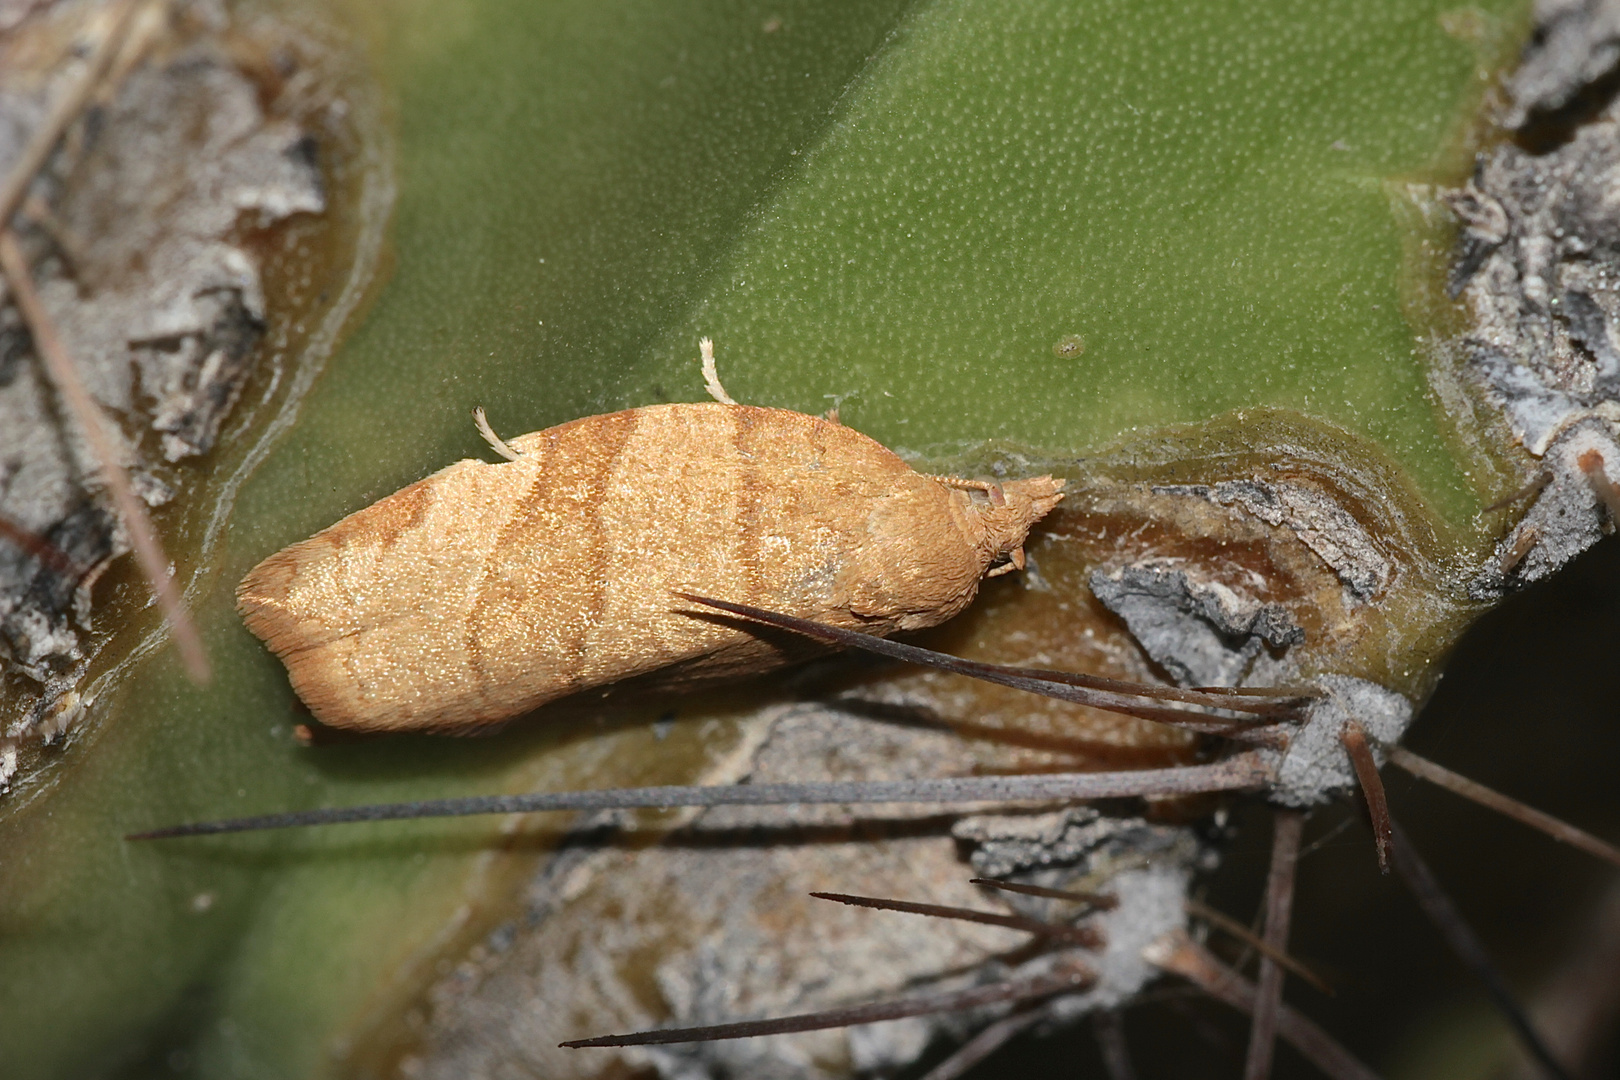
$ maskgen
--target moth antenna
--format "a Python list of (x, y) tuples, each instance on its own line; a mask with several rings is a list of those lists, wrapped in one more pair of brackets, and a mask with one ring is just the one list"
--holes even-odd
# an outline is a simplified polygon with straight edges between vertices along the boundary
[(984, 493), (993, 507), (1004, 507), (1006, 503), (1004, 489), (998, 482), (952, 476), (936, 476), (935, 479), (944, 486), (960, 490), (977, 491)]
[(1381, 874), (1389, 874), (1392, 825), (1384, 789), (1365, 729), (1354, 719), (1345, 722), (1340, 734), (1340, 740), (1349, 756), (1363, 794), (1374, 834), (1375, 845)]
[(525, 455), (513, 448), (496, 434), (488, 422), (483, 406), (474, 406), (472, 413), (477, 431), (484, 440), (496, 453), (510, 461), (516, 461)]
[[(199, 633), (169, 570), (169, 562), (141, 499), (135, 494), (108, 429), (106, 417), (85, 386), (74, 361), (35, 288), (30, 266), (14, 234), (0, 217), (0, 265), (16, 305), (31, 336), (36, 354), (92, 450), (100, 474), (141, 568), (172, 631), (175, 645), (189, 678), (198, 685), (209, 683), (212, 671)], [(135, 5), (127, 4), (120, 12), (114, 37), (122, 36)]]
[(710, 1041), (828, 1029), (973, 1008), (1002, 1002), (1027, 1000), (1083, 991), (1096, 981), (1095, 973), (1076, 961), (1051, 974), (985, 985), (962, 990), (778, 1018), (698, 1027), (658, 1030), (569, 1041), (559, 1044), (563, 1048), (612, 1047)]
[(738, 404), (725, 390), (719, 379), (712, 340), (704, 336), (700, 341), (701, 363), (702, 372), (706, 392), (717, 402), (728, 405)]
[(1067, 942), (1089, 949), (1099, 948), (1105, 944), (1104, 936), (1095, 928), (1048, 922), (1023, 916), (981, 911), (960, 907), (821, 892), (810, 892), (811, 896), (848, 905), (993, 925)]
[(988, 1025), (923, 1076), (919, 1080), (957, 1080), (1013, 1038), (1048, 1016), (1044, 1008), (1037, 1006), (1015, 1012)]
[(1620, 849), (1595, 836), (1546, 813), (1445, 768), (1402, 747), (1393, 745), (1385, 747), (1389, 761), (1411, 774), (1541, 831), (1554, 838), (1620, 867)]
[(1603, 456), (1596, 450), (1589, 449), (1578, 456), (1577, 462), (1594, 493), (1608, 510), (1612, 525), (1620, 527), (1620, 490), (1608, 477)]
[[(1292, 720), (1300, 718), (1308, 695), (1250, 700), (1240, 696), (1137, 683), (1084, 674), (976, 662), (908, 644), (742, 604), (677, 591), (678, 597), (739, 616), (799, 633), (842, 647), (853, 648), (1046, 696), (1183, 727), (1273, 745), (1287, 738), (1274, 731), (1245, 732), (1243, 725), (1256, 725), (1266, 720)], [(1250, 714), (1239, 718), (1223, 717), (1129, 701), (1133, 696)]]
[(1117, 1009), (1100, 1009), (1092, 1015), (1092, 1027), (1109, 1080), (1135, 1080), (1136, 1075), (1132, 1062), (1124, 1028), (1122, 1012)]
[(1189, 915), (1204, 921), (1262, 954), (1271, 958), (1328, 996), (1336, 996), (1336, 992), (1329, 983), (1296, 958), (1270, 944), (1247, 926), (1217, 909), (1194, 899), (1186, 898), (1183, 903)]
[(1118, 898), (1110, 894), (1071, 891), (1015, 882), (1009, 882), (985, 878), (971, 878), (970, 883), (1010, 892), (1040, 897), (1064, 900), (1085, 904), (1099, 911), (1113, 910), (1118, 907)]
[(1539, 1063), (1548, 1075), (1556, 1080), (1573, 1080), (1573, 1075), (1555, 1058), (1491, 959), (1484, 945), (1468, 924), (1402, 829), (1392, 821), (1392, 854), (1394, 867), (1424, 913), (1435, 926), (1450, 949), (1481, 981), (1498, 1010), (1513, 1029), (1527, 1053)]
[(1267, 883), (1262, 952), (1243, 1080), (1270, 1080), (1275, 1040), (1285, 978), (1284, 968), (1276, 959), (1277, 954), (1286, 954), (1294, 892), (1297, 862), (1303, 830), (1304, 813), (1293, 809), (1278, 809), (1273, 813), (1274, 830), (1272, 854)]
[(1256, 753), (1246, 752), (1206, 765), (1114, 772), (967, 777), (911, 780), (651, 787), (472, 797), (298, 811), (175, 826), (125, 835), (126, 840), (145, 840), (357, 822), (566, 810), (659, 809), (696, 806), (855, 803), (959, 803), (1080, 800), (1263, 789), (1275, 780), (1275, 769)]
[[(1253, 1013), (1257, 991), (1255, 985), (1227, 966), (1181, 931), (1173, 931), (1151, 944), (1144, 952), (1144, 958), (1161, 969), (1185, 978), (1213, 998), (1242, 1012)], [(1278, 1010), (1277, 1033), (1332, 1080), (1378, 1080), (1377, 1074), (1309, 1019), (1283, 1003)]]
[(1487, 514), (1504, 509), (1522, 500), (1530, 498), (1538, 494), (1552, 482), (1553, 477), (1551, 471), (1543, 470), (1537, 476), (1524, 486), (1483, 509), (1480, 513)]

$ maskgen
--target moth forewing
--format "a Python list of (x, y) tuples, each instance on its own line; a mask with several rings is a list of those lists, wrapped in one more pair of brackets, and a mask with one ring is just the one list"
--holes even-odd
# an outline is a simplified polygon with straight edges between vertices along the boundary
[(1020, 560), (1027, 530), (1061, 500), (1062, 481), (1047, 476), (986, 486), (920, 474), (879, 443), (837, 422), (779, 409), (705, 402), (652, 406), (581, 419), (509, 440), (512, 461), (460, 461), (264, 560), (238, 587), (239, 607), (247, 624), (286, 664), (294, 688), (324, 725), (361, 730), (477, 730), (572, 693), (651, 673), (673, 680), (763, 670), (784, 661), (783, 652), (744, 626), (691, 616), (675, 594), (699, 591), (877, 635), (935, 625), (963, 610), (993, 567)]

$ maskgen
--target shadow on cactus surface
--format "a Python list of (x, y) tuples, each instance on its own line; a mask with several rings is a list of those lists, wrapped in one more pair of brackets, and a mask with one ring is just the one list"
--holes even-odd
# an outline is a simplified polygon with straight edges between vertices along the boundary
[[(1521, 3), (986, 4), (354, 2), (236, 5), (234, 21), (280, 20), (344, 58), (352, 142), (317, 132), (333, 233), (388, 226), (387, 258), (317, 239), (287, 258), (287, 281), (360, 281), (339, 348), (290, 345), (250, 377), (236, 421), (157, 518), (218, 672), (207, 688), (189, 684), (143, 608), (146, 587), (120, 563), (102, 580), (84, 715), (0, 795), (0, 1059), (26, 1077), (524, 1075), (844, 1075), (855, 1069), (918, 1076), (993, 1013), (649, 1059), (555, 1048), (562, 1039), (947, 991), (1014, 969), (1019, 935), (806, 900), (809, 888), (1007, 910), (966, 879), (996, 864), (1036, 884), (1099, 888), (1158, 860), (1196, 877), (1202, 898), (1248, 923), (1271, 841), (1261, 803), (1184, 800), (1112, 803), (1053, 825), (1068, 857), (1035, 872), (1012, 853), (1055, 859), (1017, 814), (875, 813), (854, 831), (837, 809), (789, 817), (620, 815), (579, 834), (557, 816), (398, 823), (126, 846), (124, 832), (251, 813), (462, 795), (642, 785), (1164, 768), (1195, 764), (1209, 746), (1182, 732), (931, 673), (847, 661), (685, 698), (632, 695), (553, 710), (484, 740), (295, 741), (303, 714), (280, 667), (236, 621), (230, 590), (254, 562), (481, 446), (467, 413), (477, 403), (504, 434), (649, 402), (699, 400), (696, 340), (714, 336), (728, 389), (741, 401), (839, 415), (929, 471), (1065, 475), (1072, 494), (1030, 548), (1033, 571), (991, 583), (974, 609), (923, 642), (966, 657), (1164, 683), (1265, 685), (1344, 676), (1429, 705), (1412, 732), (1415, 748), (1611, 837), (1603, 644), (1615, 635), (1613, 554), (1605, 544), (1529, 595), (1509, 597), (1462, 653), (1477, 665), (1435, 691), (1442, 659), (1497, 596), (1556, 560), (1524, 524), (1537, 497), (1577, 500), (1571, 469), (1507, 509), (1486, 509), (1537, 479), (1544, 465), (1498, 407), (1517, 370), (1468, 351), (1478, 299), (1446, 297), (1455, 254), (1478, 249), (1486, 283), (1512, 246), (1490, 232), (1491, 177), (1455, 213), (1443, 200), (1504, 137), (1490, 125), (1531, 20)], [(1287, 997), (1387, 1076), (1486, 1075), (1510, 1058), (1509, 1038), (1377, 873), (1365, 829), (1335, 804), (1308, 821), (1292, 951), (1339, 989), (1329, 1000), (1290, 978)], [(1600, 867), (1390, 773), (1393, 807), (1521, 987), (1579, 985), (1563, 957), (1615, 934)], [(1123, 1029), (1140, 1075), (1241, 1076), (1245, 1034), (1235, 1018), (1160, 979), (1130, 999)], [(1015, 1044), (974, 1075), (1109, 1075), (1085, 1031)], [(1602, 419), (1602, 327), (1549, 317), (1556, 348), (1598, 370), (1588, 385), (1541, 387), (1571, 402), (1559, 434)], [(1579, 495), (1592, 539), (1606, 526), (1597, 495)], [(1312, 1075), (1283, 1048), (1273, 1076)], [(270, 335), (285, 299), (267, 273)], [(1605, 313), (1607, 293), (1561, 277)], [(362, 149), (387, 160), (353, 181)], [(1491, 721), (1486, 697), (1518, 714)]]

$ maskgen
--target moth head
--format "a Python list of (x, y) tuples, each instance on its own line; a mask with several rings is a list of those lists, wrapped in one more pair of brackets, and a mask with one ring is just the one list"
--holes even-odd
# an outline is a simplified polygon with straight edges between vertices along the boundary
[(1045, 516), (1062, 500), (1065, 481), (1049, 475), (1000, 483), (984, 500), (974, 499), (972, 505), (980, 527), (983, 531), (979, 547), (987, 559), (987, 565), (1004, 563), (1009, 570), (1023, 566), (1022, 546), (1031, 527)]

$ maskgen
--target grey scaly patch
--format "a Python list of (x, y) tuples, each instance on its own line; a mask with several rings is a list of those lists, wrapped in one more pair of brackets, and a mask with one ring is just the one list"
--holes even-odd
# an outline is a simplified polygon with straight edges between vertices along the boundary
[(1310, 707), (1305, 722), (1283, 752), (1272, 752), (1278, 768), (1277, 780), (1267, 795), (1272, 802), (1289, 807), (1308, 807), (1326, 804), (1357, 788), (1355, 771), (1339, 738), (1346, 722), (1352, 719), (1360, 723), (1372, 741), (1373, 754), (1381, 767), (1385, 759), (1379, 744), (1396, 744), (1413, 718), (1412, 704), (1403, 696), (1367, 680), (1339, 675), (1324, 675), (1313, 681), (1326, 693)]

